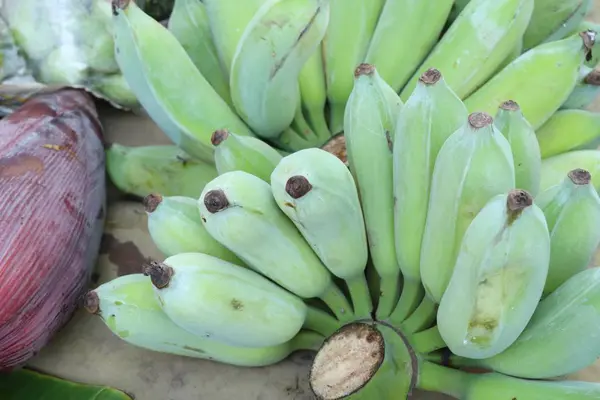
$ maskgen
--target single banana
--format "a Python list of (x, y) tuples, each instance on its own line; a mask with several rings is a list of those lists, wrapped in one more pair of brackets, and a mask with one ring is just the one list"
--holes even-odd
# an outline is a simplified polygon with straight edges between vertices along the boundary
[(533, 9), (533, 0), (501, 0), (497, 1), (481, 0), (471, 0), (452, 24), (403, 89), (400, 96), (404, 102), (414, 90), (419, 76), (430, 67), (434, 67), (440, 70), (449, 86), (462, 99), (466, 97), (491, 76), (519, 42), (528, 23)]
[(202, 224), (197, 206), (197, 200), (191, 197), (177, 196), (163, 196), (157, 193), (152, 193), (144, 198), (144, 205), (148, 218), (148, 231), (157, 248), (167, 257), (182, 253), (203, 253), (243, 267), (243, 262), (234, 254), (210, 236)]
[(516, 188), (524, 189), (535, 197), (539, 191), (541, 175), (541, 155), (540, 146), (536, 137), (535, 132), (529, 123), (524, 117), (518, 104), (514, 101), (508, 100), (500, 105), (496, 114), (494, 122), (496, 127), (507, 139), (511, 146), (514, 163)]
[(594, 363), (600, 355), (600, 342), (597, 338), (600, 321), (600, 267), (595, 267), (580, 272), (569, 279), (556, 290), (540, 302), (530, 322), (519, 338), (505, 351), (491, 358), (480, 360), (472, 360), (452, 359), (453, 363), (484, 367), (506, 374), (523, 378), (538, 379), (552, 378), (574, 373)]
[(600, 97), (600, 69), (592, 69), (586, 73), (586, 74), (582, 81), (577, 83), (569, 96), (561, 106), (561, 109), (586, 109), (595, 101)]
[(271, 139), (280, 135), (291, 123), (299, 106), (299, 87), (298, 80), (301, 69), (318, 47), (325, 33), (329, 19), (329, 0), (267, 0), (252, 18), (239, 41), (231, 66), (230, 84), (232, 99), (238, 113), (259, 136), (265, 139)]
[(129, 146), (112, 143), (105, 151), (107, 172), (112, 182), (122, 191), (139, 197), (143, 197), (155, 191), (165, 196), (185, 196), (198, 198), (202, 190), (203, 186), (218, 175), (214, 164), (192, 158), (179, 148), (173, 145)]
[[(507, 99), (511, 99), (519, 104), (524, 116), (534, 129), (538, 128), (553, 115), (569, 96), (578, 80), (579, 71), (595, 40), (595, 33), (587, 31), (565, 39), (540, 45), (524, 53), (488, 81), (480, 88), (465, 100), (465, 104), (470, 112), (479, 111), (490, 113), (495, 113), (499, 105)], [(545, 95), (540, 99), (540, 93)]]
[(223, 100), (231, 107), (233, 106), (230, 95), (229, 84), (228, 80), (223, 71), (217, 51), (216, 47), (213, 41), (206, 5), (200, 0), (175, 0), (174, 6), (168, 21), (167, 27), (177, 39), (185, 50), (194, 64)]
[(193, 334), (176, 325), (163, 311), (159, 302), (155, 296), (150, 278), (141, 274), (131, 274), (118, 277), (88, 292), (84, 300), (85, 308), (91, 313), (99, 316), (111, 332), (129, 344), (152, 351), (209, 360), (242, 367), (257, 367), (271, 365), (281, 361), (297, 350), (318, 348), (323, 340), (322, 336), (310, 331), (301, 331), (289, 341), (278, 345), (265, 347), (248, 347), (232, 346), (213, 339)]
[(300, 298), (288, 292), (254, 271), (240, 267), (215, 257), (200, 253), (182, 253), (165, 259), (163, 263), (151, 262), (144, 266), (144, 274), (150, 276), (154, 291), (163, 311), (174, 323), (191, 333), (230, 345), (244, 347), (262, 347), (278, 345), (291, 340), (301, 329), (306, 319), (307, 307)]
[(442, 297), (437, 313), (437, 325), (440, 333), (451, 352), (456, 355), (473, 359), (480, 359), (492, 357), (507, 349), (520, 335), (531, 318), (541, 298), (549, 268), (551, 243), (549, 231), (543, 212), (533, 201), (533, 197), (526, 190), (516, 189), (506, 194), (501, 194), (491, 199), (473, 220), (464, 235), (450, 282)]
[[(383, 79), (397, 92), (402, 88), (436, 43), (443, 28), (454, 2), (453, 0), (440, 0), (435, 2), (407, 0), (388, 0), (383, 7), (365, 58), (365, 62), (374, 65)], [(418, 35), (413, 34), (418, 31)]]
[(420, 282), (420, 264), (421, 244), (427, 213), (431, 179), (436, 158), (443, 144), (449, 136), (462, 127), (467, 117), (467, 112), (463, 103), (446, 83), (439, 70), (431, 68), (420, 77), (415, 89), (398, 115), (393, 136), (393, 167), (395, 243), (397, 261), (405, 280)]
[(565, 177), (569, 171), (579, 168), (587, 170), (592, 176), (592, 184), (597, 191), (600, 191), (600, 150), (579, 150), (572, 151), (548, 158), (542, 161), (541, 178), (540, 191), (544, 191), (563, 182)]
[(535, 0), (534, 9), (528, 26), (523, 36), (524, 50), (526, 51), (542, 43), (554, 41), (562, 39), (568, 35), (572, 30), (580, 24), (593, 5), (593, 1), (589, 0)]
[(206, 185), (198, 201), (202, 222), (211, 236), (231, 250), (249, 266), (293, 293), (303, 298), (321, 298), (341, 320), (352, 316), (351, 307), (340, 290), (333, 281), (331, 275), (294, 225), (278, 207), (269, 184), (254, 175), (241, 171), (232, 171), (219, 176)]
[(536, 202), (545, 214), (551, 234), (551, 240), (550, 267), (543, 294), (551, 293), (572, 276), (586, 268), (589, 264), (600, 243), (600, 198), (597, 192), (591, 184), (591, 175), (588, 171), (581, 169), (575, 169), (569, 172), (562, 183), (551, 188), (542, 193), (536, 198)]
[(260, 8), (268, 0), (202, 0), (206, 7), (209, 24), (217, 51), (225, 77), (229, 80), (232, 63), (238, 44), (248, 25)]
[(421, 248), (420, 266), (421, 278), (427, 295), (438, 304), (440, 302), (452, 275), (463, 237), (470, 223), (491, 198), (515, 188), (515, 175), (513, 158), (509, 142), (494, 125), (492, 117), (485, 113), (471, 113), (462, 127), (450, 136), (443, 145), (436, 159), (431, 183), (428, 210)]
[(368, 257), (368, 248), (363, 216), (354, 179), (345, 164), (335, 156), (322, 149), (312, 148), (299, 151), (284, 158), (277, 166), (271, 176), (271, 186), (274, 198), (280, 208), (294, 224), (324, 264), (332, 274), (344, 280), (348, 287), (354, 307), (354, 312), (357, 318), (370, 318), (372, 307), (368, 286), (365, 277), (365, 269)]
[(340, 133), (343, 129), (346, 104), (354, 86), (353, 71), (363, 61), (384, 4), (385, 0), (330, 0), (330, 19), (322, 45), (329, 111), (329, 130), (334, 134)]
[(384, 94), (385, 83), (378, 74), (374, 65), (362, 64), (355, 70), (355, 84), (345, 109), (344, 124), (344, 133), (349, 167), (358, 188), (364, 216), (371, 258), (381, 280), (377, 314), (378, 318), (385, 318), (392, 312), (398, 293), (400, 269), (397, 265), (394, 238), (394, 221), (392, 133), (397, 115), (389, 113), (392, 107), (389, 103), (389, 97)]
[(543, 125), (535, 132), (539, 143), (542, 158), (544, 159), (576, 149), (593, 142), (600, 137), (600, 113), (592, 111), (576, 109), (571, 110), (567, 109), (558, 111)]
[(327, 99), (326, 84), (325, 80), (323, 60), (321, 48), (319, 47), (309, 58), (301, 70), (299, 76), (299, 85), (301, 97), (301, 107), (306, 116), (307, 121), (318, 138), (324, 143), (330, 138), (331, 134), (325, 116), (325, 107)]
[(115, 57), (128, 84), (149, 116), (174, 143), (189, 154), (210, 163), (213, 162), (213, 149), (209, 138), (216, 129), (228, 128), (241, 135), (252, 135), (251, 131), (229, 107), (201, 74), (174, 35), (163, 25), (146, 14), (132, 0), (113, 0), (113, 27), (115, 42)]
[(234, 133), (227, 130), (216, 130), (211, 138), (212, 144), (216, 147), (215, 154), (215, 162), (217, 171), (221, 174), (232, 171), (239, 170), (247, 172), (269, 182), (271, 174), (282, 158), (282, 156), (273, 148), (266, 143), (256, 138), (244, 136), (239, 136)]
[(480, 374), (467, 373), (453, 368), (443, 367), (430, 362), (424, 362), (419, 365), (419, 375), (417, 387), (422, 390), (443, 393), (453, 398), (465, 400), (565, 400), (595, 400), (600, 398), (600, 384), (582, 381), (540, 381), (520, 379), (493, 372)]

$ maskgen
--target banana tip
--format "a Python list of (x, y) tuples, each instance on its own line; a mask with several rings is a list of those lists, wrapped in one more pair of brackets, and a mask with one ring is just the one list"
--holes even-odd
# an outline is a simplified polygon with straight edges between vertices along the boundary
[(99, 298), (98, 294), (94, 291), (88, 291), (85, 295), (83, 301), (83, 306), (88, 312), (92, 314), (96, 314), (100, 311), (99, 306)]
[(584, 79), (584, 83), (595, 86), (600, 86), (600, 70), (598, 69), (593, 69)]
[(583, 44), (586, 55), (586, 61), (590, 61), (592, 57), (592, 49), (595, 43), (597, 32), (593, 30), (587, 30), (579, 34), (583, 41)]
[(375, 66), (371, 64), (366, 63), (362, 63), (355, 69), (354, 76), (356, 77), (373, 74), (375, 71)]
[(484, 112), (472, 112), (468, 117), (468, 121), (471, 127), (475, 129), (481, 129), (492, 124), (493, 120), (492, 116)]
[(507, 198), (507, 208), (509, 216), (508, 221), (509, 226), (525, 209), (533, 204), (533, 197), (530, 193), (525, 190), (521, 189), (514, 189), (509, 192)]
[(174, 272), (172, 268), (165, 264), (153, 261), (151, 261), (143, 266), (143, 274), (150, 277), (152, 284), (158, 289), (162, 289), (168, 286), (169, 283)]
[(219, 129), (214, 132), (213, 133), (211, 137), (211, 142), (213, 146), (217, 146), (219, 145), (225, 140), (229, 137), (229, 131), (226, 129)]
[(586, 185), (590, 183), (591, 179), (591, 175), (589, 171), (582, 169), (578, 168), (569, 172), (568, 175), (569, 179), (576, 185)]
[(436, 83), (440, 80), (442, 76), (440, 71), (438, 69), (434, 68), (430, 68), (422, 74), (419, 78), (419, 81), (427, 85), (432, 85)]
[(153, 213), (163, 200), (163, 196), (157, 193), (152, 193), (143, 198), (143, 204), (146, 212), (149, 213)]
[(131, 0), (112, 0), (111, 5), (112, 9), (112, 13), (114, 16), (118, 15), (118, 10), (124, 10), (128, 7)]
[(500, 105), (500, 107), (502, 110), (511, 111), (519, 111), (520, 109), (520, 107), (516, 101), (512, 100), (507, 100)]
[(220, 189), (211, 190), (206, 193), (203, 200), (205, 206), (208, 211), (213, 214), (228, 208), (230, 204), (224, 191)]
[(285, 188), (286, 193), (290, 195), (292, 198), (297, 199), (302, 197), (312, 190), (312, 186), (306, 177), (300, 175), (296, 175), (289, 178), (286, 183)]

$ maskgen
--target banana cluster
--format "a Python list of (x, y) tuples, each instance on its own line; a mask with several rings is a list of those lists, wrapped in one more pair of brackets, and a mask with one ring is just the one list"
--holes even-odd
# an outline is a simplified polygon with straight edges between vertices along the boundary
[[(177, 145), (163, 148), (108, 148), (129, 178), (119, 179), (121, 188), (133, 187), (144, 198), (150, 235), (166, 258), (144, 264), (142, 273), (119, 277), (87, 293), (86, 309), (99, 316), (113, 333), (133, 345), (151, 350), (250, 367), (275, 364), (297, 350), (317, 350), (310, 373), (310, 385), (318, 399), (405, 399), (415, 387), (468, 400), (532, 399), (598, 399), (600, 384), (546, 380), (579, 371), (600, 357), (600, 268), (587, 268), (600, 242), (600, 150), (589, 149), (594, 113), (564, 104), (581, 102), (595, 75), (588, 65), (595, 43), (595, 31), (577, 30), (589, 2), (559, 2), (570, 10), (567, 20), (548, 17), (548, 10), (530, 0), (455, 2), (462, 10), (453, 9), (453, 2), (360, 1), (312, 0), (206, 0), (195, 9), (203, 9), (214, 43), (213, 52), (229, 82), (229, 99), (219, 96), (208, 75), (180, 50), (168, 29), (160, 28), (132, 3), (116, 2), (114, 11), (124, 75), (136, 83), (142, 104)], [(407, 28), (414, 32), (416, 14), (433, 23), (403, 51), (416, 53), (402, 58), (389, 49)], [(343, 131), (343, 150), (302, 140), (300, 126), (309, 127), (315, 138)], [(183, 154), (195, 162), (213, 165), (213, 176), (180, 173), (188, 167)], [(172, 171), (156, 191), (147, 182), (161, 176), (160, 167)], [(157, 48), (168, 42), (171, 56), (158, 63)], [(465, 372), (473, 366), (491, 371), (488, 375)], [(150, 150), (165, 154), (151, 162)], [(152, 171), (141, 180), (136, 171)], [(172, 74), (185, 67), (187, 76)], [(136, 154), (129, 164), (126, 153)]]

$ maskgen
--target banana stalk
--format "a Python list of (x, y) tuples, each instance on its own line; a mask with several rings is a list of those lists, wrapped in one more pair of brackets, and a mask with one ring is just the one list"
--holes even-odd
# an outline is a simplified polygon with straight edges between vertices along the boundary
[(536, 134), (539, 144), (542, 158), (544, 159), (576, 149), (580, 148), (594, 142), (596, 139), (600, 138), (600, 113), (592, 111), (576, 109), (568, 110), (558, 110), (544, 125), (537, 129)]

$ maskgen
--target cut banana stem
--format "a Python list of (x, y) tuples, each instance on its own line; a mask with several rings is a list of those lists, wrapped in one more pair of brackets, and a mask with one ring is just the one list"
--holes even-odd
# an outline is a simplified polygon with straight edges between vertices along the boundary
[[(595, 42), (596, 32), (587, 31), (561, 40), (542, 44), (524, 53), (488, 81), (464, 101), (469, 111), (483, 111), (489, 113), (495, 113), (499, 105), (509, 98), (518, 103), (525, 117), (534, 129), (538, 128), (556, 112), (568, 97), (578, 81), (579, 71)], [(544, 93), (543, 99), (540, 99), (540, 92)]]
[(492, 198), (473, 220), (465, 233), (451, 279), (437, 311), (437, 324), (440, 332), (452, 353), (468, 358), (479, 359), (491, 357), (504, 351), (519, 337), (527, 325), (540, 300), (548, 272), (550, 257), (550, 236), (543, 212), (533, 201), (533, 197), (527, 191), (516, 189), (506, 194), (501, 194)]
[[(375, 65), (382, 78), (397, 92), (402, 88), (419, 65), (436, 43), (443, 28), (454, 2), (453, 0), (439, 0), (435, 2), (404, 0), (387, 0), (384, 5), (368, 49), (364, 62)], [(403, 38), (411, 40), (398, 40)], [(418, 30), (419, 34), (415, 34)]]
[(305, 321), (303, 328), (311, 330), (317, 332), (325, 337), (329, 337), (342, 326), (342, 323), (335, 319), (333, 316), (326, 312), (310, 305), (307, 305), (307, 313)]
[[(149, 116), (174, 143), (189, 154), (209, 163), (213, 163), (213, 149), (209, 138), (216, 129), (228, 128), (241, 135), (254, 135), (251, 131), (219, 95), (199, 71), (175, 36), (164, 26), (145, 13), (131, 0), (113, 0), (113, 28), (115, 40), (115, 58), (128, 84)], [(164, 83), (168, 76), (168, 84)]]
[(326, 31), (329, 19), (329, 2), (325, 0), (266, 0), (250, 21), (239, 41), (231, 64), (230, 84), (232, 100), (239, 115), (263, 139), (274, 139), (291, 124), (300, 105), (300, 93), (298, 80), (301, 69), (318, 47)]
[(447, 346), (441, 335), (437, 326), (434, 326), (426, 330), (410, 335), (408, 339), (414, 351), (420, 354), (426, 354), (446, 348)]
[(495, 128), (491, 115), (477, 112), (469, 115), (465, 124), (445, 141), (436, 159), (432, 179), (428, 211), (421, 249), (420, 267), (422, 282), (428, 297), (439, 303), (451, 277), (464, 234), (472, 220), (491, 198), (499, 194), (507, 192), (515, 187), (515, 179), (514, 162), (509, 141)]
[(404, 279), (420, 282), (420, 266), (421, 244), (426, 221), (430, 190), (430, 184), (436, 158), (444, 142), (457, 130), (463, 126), (467, 116), (466, 107), (446, 83), (441, 73), (437, 69), (431, 68), (420, 77), (415, 89), (399, 113), (393, 135), (393, 185), (394, 207), (394, 234), (397, 261)]
[(327, 99), (323, 60), (321, 48), (319, 47), (310, 57), (304, 65), (300, 72), (299, 79), (299, 85), (301, 97), (301, 103), (304, 114), (314, 133), (325, 143), (331, 135), (327, 123), (325, 116), (325, 106)]
[(281, 210), (294, 224), (319, 258), (332, 274), (346, 281), (354, 304), (354, 313), (356, 318), (366, 318), (370, 316), (372, 306), (367, 284), (364, 276), (368, 255), (367, 241), (363, 216), (355, 183), (351, 173), (342, 161), (327, 151), (314, 148), (299, 151), (283, 158), (272, 173), (270, 181), (274, 199)]
[(275, 167), (283, 157), (276, 150), (261, 140), (256, 138), (238, 135), (225, 129), (214, 131), (210, 141), (215, 147), (215, 162), (216, 168), (219, 174), (239, 170), (252, 174), (267, 182), (270, 182), (270, 176)]
[(374, 66), (362, 63), (355, 71), (355, 82), (345, 110), (344, 133), (349, 167), (357, 185), (364, 216), (370, 254), (374, 266), (380, 277), (380, 292), (377, 310), (377, 318), (384, 319), (391, 313), (397, 301), (398, 295), (400, 270), (396, 260), (394, 237), (393, 161), (391, 134), (397, 117), (391, 114), (390, 96), (385, 94), (381, 80)]
[(600, 243), (600, 197), (591, 184), (591, 177), (590, 172), (582, 169), (571, 170), (561, 184), (555, 186), (540, 194), (536, 199), (536, 203), (543, 211), (550, 231), (551, 239), (550, 266), (544, 289), (545, 296), (552, 292), (574, 275), (585, 269), (589, 264)]
[(503, 0), (499, 1), (479, 0), (471, 0), (438, 42), (401, 92), (401, 99), (406, 101), (414, 89), (419, 76), (429, 68), (434, 67), (441, 71), (450, 87), (462, 100), (494, 74), (498, 67), (514, 49), (521, 39), (532, 13), (534, 0)]
[(537, 139), (541, 150), (541, 156), (545, 159), (575, 149), (579, 148), (595, 140), (600, 137), (600, 113), (586, 110), (573, 109), (571, 110), (559, 110), (543, 125), (536, 132)]
[(208, 232), (217, 240), (232, 251), (254, 269), (293, 293), (303, 298), (318, 297), (327, 303), (338, 319), (343, 320), (352, 317), (352, 309), (339, 288), (335, 286), (330, 273), (292, 222), (279, 208), (273, 197), (271, 187), (268, 183), (253, 175), (242, 171), (232, 171), (219, 176), (206, 185), (198, 201), (202, 221)]
[(436, 318), (437, 304), (428, 297), (424, 297), (422, 301), (413, 313), (400, 324), (400, 328), (405, 334), (409, 335), (420, 332), (428, 328), (434, 324)]
[(206, 230), (202, 224), (197, 206), (197, 200), (193, 198), (180, 196), (163, 196), (155, 192), (145, 197), (143, 201), (148, 218), (148, 231), (154, 243), (167, 258), (182, 253), (196, 252), (216, 257), (240, 266), (246, 266), (237, 256), (213, 238)]
[(333, 335), (327, 339), (315, 357), (309, 375), (309, 382), (312, 390), (319, 399), (330, 400), (349, 398), (360, 400), (376, 399), (381, 400), (394, 400), (407, 397), (415, 384), (418, 363), (417, 357), (409, 347), (405, 338), (391, 327), (378, 323), (353, 323), (343, 327)]
[(564, 181), (565, 177), (571, 170), (579, 168), (587, 170), (592, 175), (592, 184), (597, 191), (600, 191), (600, 150), (579, 150), (572, 151), (548, 158), (542, 161), (542, 170), (540, 191), (543, 191)]
[(498, 373), (472, 374), (434, 364), (430, 362), (423, 362), (419, 367), (419, 376), (417, 387), (422, 390), (437, 392), (463, 400), (499, 400), (512, 399), (535, 400), (595, 400), (600, 398), (600, 384), (581, 381), (536, 381), (514, 378)]
[(580, 24), (593, 5), (593, 1), (589, 0), (535, 0), (535, 6), (528, 25), (523, 35), (524, 49), (526, 51), (542, 43), (554, 41), (562, 39), (568, 35), (572, 30)]
[(129, 344), (149, 350), (164, 353), (210, 360), (237, 366), (254, 367), (272, 365), (286, 358), (294, 351), (317, 349), (325, 338), (314, 332), (302, 330), (288, 342), (276, 346), (260, 347), (246, 347), (230, 346), (212, 338), (208, 338), (191, 333), (176, 325), (163, 311), (159, 302), (155, 296), (150, 278), (141, 274), (131, 274), (118, 277), (87, 293), (84, 299), (84, 305), (87, 311), (100, 317), (104, 323), (112, 333)]
[[(597, 339), (598, 327), (600, 323), (600, 267), (585, 270), (573, 276), (551, 294), (540, 302), (527, 327), (516, 341), (508, 349), (492, 358), (480, 360), (463, 360), (470, 364), (492, 369), (498, 372), (523, 378), (542, 379), (558, 377), (574, 373), (594, 363), (600, 355), (600, 343)], [(450, 360), (454, 364), (460, 364), (464, 361), (455, 357)]]
[(363, 61), (385, 0), (330, 0), (331, 13), (325, 36), (322, 42), (322, 48), (329, 109), (329, 126), (332, 133), (336, 134), (342, 131), (344, 126), (344, 116), (346, 104), (354, 85), (353, 76), (354, 69)]
[(562, 105), (560, 109), (587, 109), (596, 99), (600, 98), (600, 69), (593, 69), (587, 73), (581, 82), (577, 83), (572, 92)]
[(510, 144), (513, 156), (515, 175), (515, 183), (516, 187), (527, 191), (535, 197), (539, 191), (541, 175), (541, 165), (542, 161), (540, 147), (535, 132), (529, 123), (524, 117), (518, 104), (514, 101), (508, 100), (501, 104), (496, 114), (494, 123), (498, 130), (506, 137)]
[(392, 313), (387, 320), (391, 324), (394, 326), (400, 326), (418, 307), (423, 300), (424, 295), (424, 291), (420, 281), (416, 281), (404, 279), (401, 294), (397, 305)]
[(223, 100), (231, 107), (233, 106), (230, 95), (228, 78), (223, 71), (217, 50), (213, 41), (206, 5), (200, 0), (175, 0), (172, 12), (169, 18), (167, 26), (183, 47), (194, 64)]
[(113, 143), (105, 150), (106, 168), (108, 175), (117, 188), (126, 193), (142, 198), (150, 193), (157, 192), (167, 196), (186, 196), (196, 198), (200, 195), (203, 186), (218, 175), (214, 164), (192, 158), (178, 147), (173, 145), (161, 145), (132, 147)]

